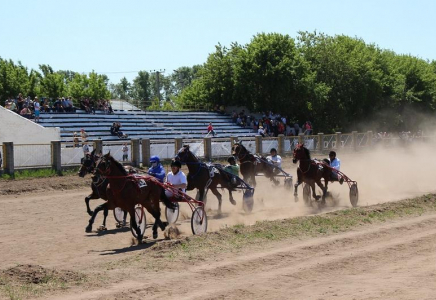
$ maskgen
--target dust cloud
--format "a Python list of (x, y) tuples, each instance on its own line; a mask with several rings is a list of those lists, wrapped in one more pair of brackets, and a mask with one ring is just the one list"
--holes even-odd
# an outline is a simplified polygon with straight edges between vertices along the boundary
[[(411, 141), (400, 145), (390, 146), (376, 145), (368, 149), (363, 149), (357, 152), (336, 150), (337, 156), (341, 161), (341, 171), (357, 183), (359, 191), (359, 199), (358, 206), (364, 206), (404, 199), (429, 193), (436, 192), (436, 159), (432, 157), (436, 148), (436, 142)], [(339, 209), (350, 208), (349, 191), (348, 185), (335, 182), (328, 185), (331, 196), (327, 200), (327, 206), (322, 208), (315, 204), (311, 208), (305, 205), (302, 196), (302, 185), (298, 190), (298, 203), (294, 199), (293, 190), (285, 189), (282, 178), (280, 185), (276, 186), (265, 177), (256, 177), (257, 183), (254, 196), (254, 210), (250, 213), (245, 213), (242, 208), (242, 192), (234, 192), (233, 196), (238, 204), (234, 206), (230, 204), (227, 190), (219, 190), (223, 197), (222, 216), (217, 216), (218, 201), (212, 193), (208, 193), (207, 207), (208, 221), (208, 231), (214, 231), (227, 227), (239, 224), (251, 225), (258, 221), (281, 219), (316, 214)], [(181, 211), (178, 223), (178, 227), (184, 235), (191, 235), (190, 222), (191, 212), (187, 204), (182, 203), (180, 207)], [(293, 175), (295, 184), (297, 166), (293, 164), (290, 157), (285, 157), (283, 161), (283, 169)], [(314, 153), (313, 157), (322, 158), (326, 156)], [(195, 192), (189, 191), (189, 195), (195, 198)], [(318, 187), (317, 194), (322, 193)]]

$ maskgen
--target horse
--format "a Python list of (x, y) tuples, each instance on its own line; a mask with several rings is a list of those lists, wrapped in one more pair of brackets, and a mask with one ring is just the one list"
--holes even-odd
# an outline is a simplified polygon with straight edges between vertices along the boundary
[(255, 177), (257, 173), (262, 173), (268, 178), (277, 186), (279, 182), (275, 177), (274, 171), (274, 167), (269, 164), (268, 163), (265, 157), (251, 154), (241, 143), (235, 143), (232, 149), (232, 155), (236, 156), (240, 163), (240, 171), (243, 177), (243, 180), (247, 182), (254, 187), (256, 186), (256, 181)]
[(220, 168), (212, 168), (199, 160), (190, 150), (189, 145), (184, 145), (178, 152), (174, 159), (187, 165), (189, 172), (187, 176), (188, 185), (187, 186), (187, 190), (199, 189), (199, 201), (203, 201), (207, 189), (210, 189), (217, 198), (219, 203), (218, 208), (218, 213), (221, 214), (222, 196), (218, 191), (218, 184), (222, 188), (229, 190), (229, 199), (231, 204), (236, 205), (236, 202), (233, 198), (232, 191), (235, 191), (235, 187), (231, 182), (231, 175)]
[[(312, 190), (312, 195), (315, 200), (319, 200), (321, 196), (316, 195), (315, 187), (315, 183), (320, 187), (323, 193), (322, 196), (322, 203), (325, 204), (325, 199), (327, 194), (328, 182), (330, 178), (330, 168), (328, 168), (328, 161), (317, 162), (311, 159), (310, 152), (303, 144), (298, 144), (293, 153), (293, 163), (295, 164), (299, 161), (299, 165), (297, 171), (297, 181), (294, 187), (294, 195), (297, 196), (297, 189), (300, 184), (304, 182), (310, 186)], [(321, 180), (323, 177), (325, 184), (325, 188)]]
[(95, 218), (98, 212), (103, 209), (112, 209), (119, 207), (130, 214), (131, 222), (131, 226), (136, 230), (138, 242), (142, 242), (143, 237), (141, 231), (136, 222), (135, 215), (135, 205), (140, 204), (155, 218), (155, 222), (153, 226), (153, 238), (156, 239), (158, 235), (157, 230), (158, 226), (163, 232), (168, 224), (167, 222), (162, 222), (160, 218), (161, 215), (159, 203), (161, 198), (166, 207), (174, 209), (174, 204), (169, 200), (165, 194), (165, 190), (159, 182), (154, 177), (141, 177), (145, 182), (145, 186), (139, 187), (137, 178), (133, 175), (129, 175), (121, 163), (116, 160), (108, 153), (103, 156), (97, 163), (95, 172), (101, 176), (109, 179), (109, 185), (106, 190), (108, 201), (96, 208), (86, 228), (86, 232), (90, 232)]
[[(90, 209), (89, 202), (92, 199), (99, 199), (108, 200), (106, 192), (107, 187), (109, 183), (108, 179), (103, 177), (98, 174), (93, 174), (92, 179), (91, 187), (92, 193), (86, 197), (85, 196), (85, 201), (87, 209), (87, 213), (91, 216), (93, 215), (93, 211)], [(84, 158), (82, 159), (82, 163), (78, 173), (79, 177), (83, 177), (88, 173), (92, 174), (95, 169), (97, 160), (100, 159), (100, 155), (95, 155), (95, 148), (91, 153), (86, 154)], [(100, 227), (100, 230), (106, 230), (106, 220), (108, 213), (108, 209), (104, 209), (104, 216), (103, 223)], [(124, 211), (123, 223), (116, 226), (125, 226), (126, 224), (127, 213), (128, 212)]]

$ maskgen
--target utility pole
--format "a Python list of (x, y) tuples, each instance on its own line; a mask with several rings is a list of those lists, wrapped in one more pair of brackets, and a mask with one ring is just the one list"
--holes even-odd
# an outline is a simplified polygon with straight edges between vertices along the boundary
[(160, 86), (160, 74), (165, 72), (165, 69), (159, 69), (161, 70), (156, 70), (150, 71), (150, 73), (154, 73), (156, 76), (156, 91), (158, 96), (159, 104), (161, 103), (161, 99)]

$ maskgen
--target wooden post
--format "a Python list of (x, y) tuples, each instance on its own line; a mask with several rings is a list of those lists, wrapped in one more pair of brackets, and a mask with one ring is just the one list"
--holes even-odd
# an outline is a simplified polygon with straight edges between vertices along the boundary
[(285, 154), (285, 136), (283, 134), (279, 134), (278, 137), (278, 153), (280, 156), (284, 156)]
[(356, 131), (352, 131), (352, 143), (353, 151), (355, 151), (356, 152), (358, 148), (357, 141), (357, 134), (358, 132)]
[(142, 163), (143, 167), (149, 164), (150, 159), (151, 155), (151, 152), (150, 139), (146, 138), (144, 139), (142, 139)]
[(175, 154), (176, 156), (178, 152), (183, 146), (183, 139), (181, 138), (175, 138)]
[(263, 154), (262, 143), (262, 136), (260, 135), (256, 135), (255, 138), (255, 145), (256, 153), (261, 154)]
[(103, 144), (101, 139), (100, 138), (96, 140), (94, 140), (94, 149), (96, 150), (95, 153), (98, 154), (103, 152)]
[(320, 152), (323, 152), (325, 148), (324, 147), (324, 134), (322, 133), (318, 133), (318, 147), (317, 147)]
[(336, 147), (334, 148), (339, 149), (342, 147), (341, 135), (341, 132), (336, 132)]
[(206, 160), (211, 161), (212, 159), (212, 152), (211, 137), (205, 137), (204, 140), (203, 144), (204, 148), (204, 155)]
[(4, 142), (3, 145), (3, 165), (5, 173), (11, 176), (14, 176), (14, 151), (13, 142)]
[(373, 133), (372, 131), (368, 131), (367, 134), (367, 144), (368, 146), (372, 146), (373, 142)]
[(140, 157), (139, 152), (140, 154), (139, 143), (139, 139), (131, 139), (131, 156), (132, 166), (137, 167), (139, 167), (140, 161)]
[(304, 133), (299, 133), (298, 138), (298, 143), (300, 144), (304, 144)]
[(56, 171), (59, 174), (61, 174), (62, 169), (61, 162), (61, 141), (51, 141), (51, 163), (52, 169)]

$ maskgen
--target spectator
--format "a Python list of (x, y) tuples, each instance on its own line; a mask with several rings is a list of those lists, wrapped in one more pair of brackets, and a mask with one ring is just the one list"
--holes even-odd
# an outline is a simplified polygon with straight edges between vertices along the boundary
[(122, 149), (123, 155), (122, 159), (123, 161), (127, 161), (128, 159), (128, 153), (129, 147), (128, 149), (127, 143), (124, 143)]
[(86, 155), (90, 153), (90, 150), (87, 142), (83, 142), (83, 146), (82, 148), (84, 155), (85, 158), (86, 156)]
[(35, 97), (34, 100), (33, 105), (34, 107), (35, 121), (37, 123), (39, 122), (40, 110), (40, 104), (38, 100), (38, 97)]
[(79, 138), (77, 132), (74, 132), (73, 135), (74, 148), (75, 146), (76, 148), (79, 147)]
[(24, 107), (24, 100), (21, 93), (19, 93), (17, 101), (17, 110), (21, 112), (21, 111)]
[(297, 122), (296, 124), (295, 122), (294, 127), (294, 132), (295, 136), (298, 136), (300, 131), (300, 128)]
[(85, 143), (87, 140), (88, 135), (84, 129), (85, 128), (81, 128), (81, 137), (82, 143)]
[(265, 132), (263, 126), (259, 126), (258, 133), (260, 135), (263, 137), (265, 137)]
[(24, 108), (20, 111), (20, 115), (23, 117), (28, 118), (26, 119), (31, 119), (32, 113), (30, 109), (26, 106), (24, 106)]
[(307, 135), (311, 135), (312, 133), (312, 126), (310, 121), (306, 121), (305, 125), (303, 126), (305, 130), (305, 134)]
[(209, 125), (207, 129), (208, 133), (209, 136), (210, 132), (214, 137), (215, 135), (215, 131), (213, 129), (212, 123), (209, 123)]

